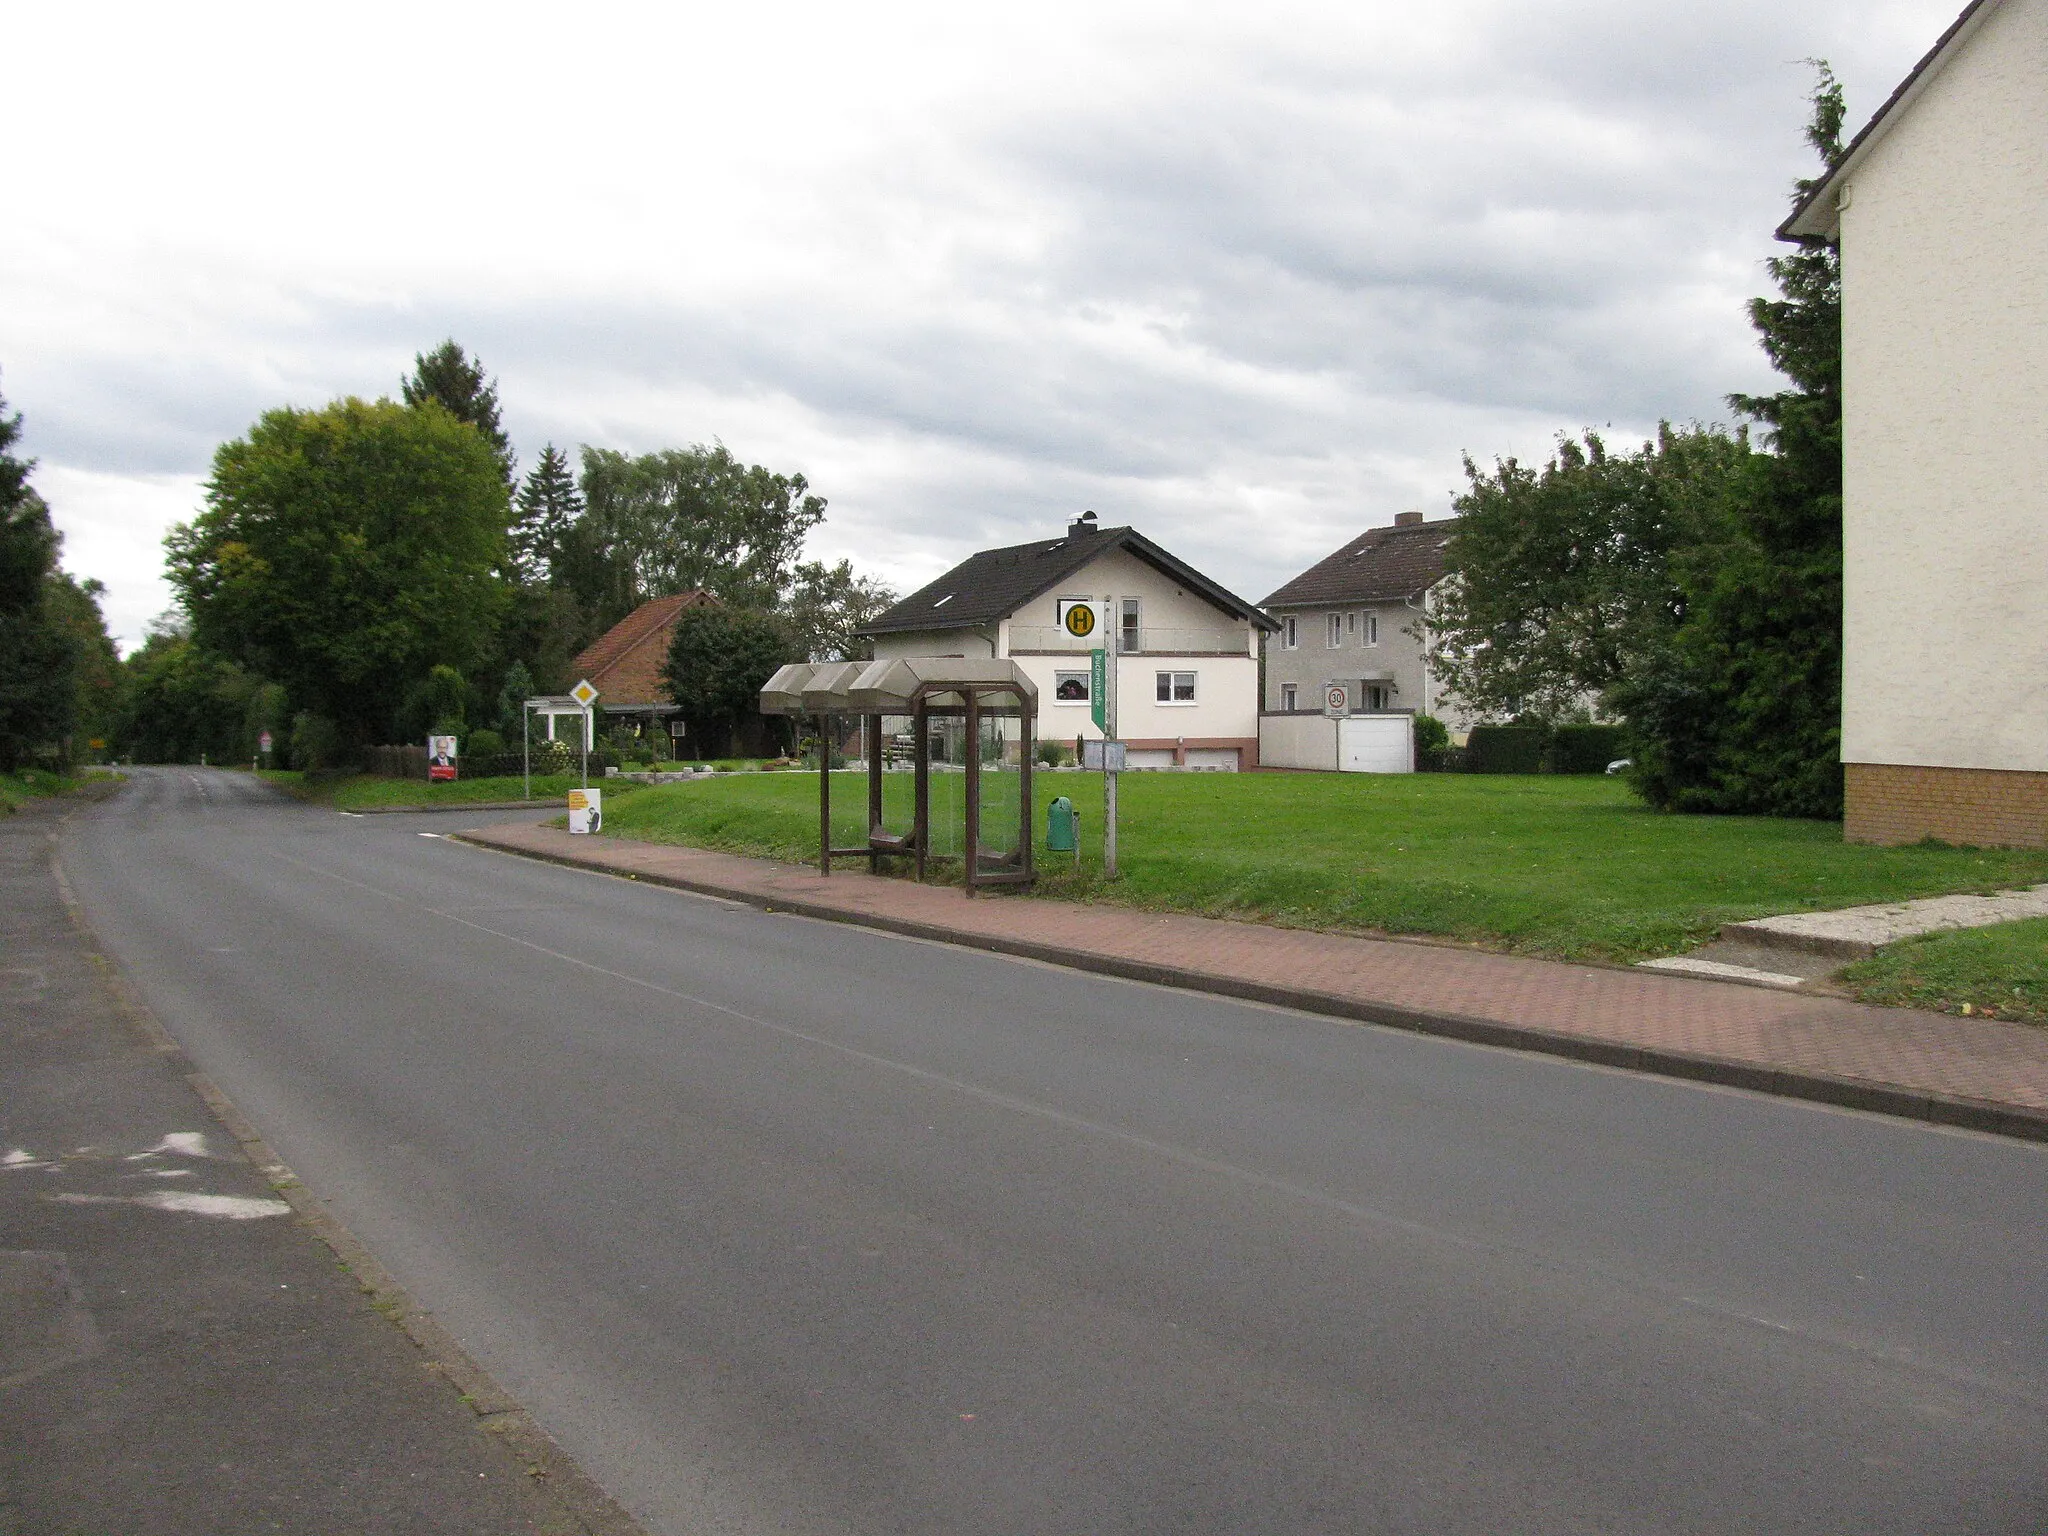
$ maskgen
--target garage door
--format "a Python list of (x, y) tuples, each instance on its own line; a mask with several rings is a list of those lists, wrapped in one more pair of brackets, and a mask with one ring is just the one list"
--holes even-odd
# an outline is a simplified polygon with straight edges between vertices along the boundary
[(1402, 715), (1352, 716), (1339, 720), (1339, 765), (1343, 771), (1371, 773), (1405, 773), (1413, 770), (1413, 756), (1411, 746), (1412, 716)]
[(1185, 753), (1185, 766), (1190, 770), (1236, 772), (1240, 765), (1238, 749), (1187, 749)]
[(1170, 749), (1132, 749), (1127, 752), (1127, 767), (1132, 770), (1174, 768), (1174, 752)]

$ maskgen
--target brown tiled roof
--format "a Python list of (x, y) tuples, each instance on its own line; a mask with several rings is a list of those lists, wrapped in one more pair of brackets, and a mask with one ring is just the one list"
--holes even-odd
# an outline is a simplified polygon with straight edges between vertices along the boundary
[(1123, 549), (1233, 617), (1244, 618), (1262, 629), (1273, 627), (1258, 610), (1127, 526), (1071, 532), (1062, 538), (981, 551), (901, 601), (858, 631), (864, 635), (961, 627), (1004, 619), (1084, 566), (1111, 550)]
[(578, 678), (589, 680), (601, 695), (601, 707), (642, 706), (670, 703), (661, 677), (675, 620), (686, 609), (717, 601), (700, 590), (650, 600), (637, 608), (577, 656), (572, 666)]
[(1459, 519), (1453, 518), (1370, 529), (1274, 591), (1261, 605), (1269, 609), (1351, 602), (1393, 601), (1416, 598), (1444, 576), (1444, 546)]

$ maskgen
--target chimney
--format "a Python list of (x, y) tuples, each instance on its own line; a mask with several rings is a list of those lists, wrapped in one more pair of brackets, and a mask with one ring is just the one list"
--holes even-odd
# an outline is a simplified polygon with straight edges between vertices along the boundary
[(1423, 513), (1419, 510), (1408, 510), (1397, 513), (1394, 525), (1398, 527), (1420, 525), (1424, 520)]
[(1084, 535), (1091, 535), (1098, 532), (1097, 517), (1095, 511), (1089, 510), (1069, 525), (1067, 536), (1069, 539)]

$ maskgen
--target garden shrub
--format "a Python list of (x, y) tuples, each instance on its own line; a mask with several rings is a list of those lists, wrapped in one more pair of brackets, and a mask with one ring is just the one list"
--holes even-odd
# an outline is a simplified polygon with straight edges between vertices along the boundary
[(1427, 713), (1418, 713), (1413, 722), (1414, 746), (1418, 756), (1441, 751), (1450, 746), (1449, 730), (1441, 720)]

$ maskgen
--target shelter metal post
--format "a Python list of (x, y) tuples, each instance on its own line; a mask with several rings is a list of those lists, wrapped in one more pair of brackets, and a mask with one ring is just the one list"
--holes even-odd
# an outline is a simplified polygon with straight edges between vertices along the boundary
[(880, 873), (882, 851), (877, 841), (884, 833), (882, 762), (883, 750), (883, 717), (878, 714), (864, 716), (865, 748), (868, 766), (868, 814), (870, 849), (870, 873)]
[(966, 893), (972, 897), (978, 884), (980, 857), (980, 794), (981, 788), (980, 697), (977, 691), (970, 687), (965, 689), (966, 781), (964, 788), (964, 824), (963, 833)]
[(830, 750), (826, 735), (826, 716), (817, 716), (819, 730), (818, 751), (820, 763), (820, 874), (829, 876), (831, 855), (830, 780)]
[(921, 882), (925, 880), (930, 834), (929, 717), (925, 703), (921, 698), (915, 706), (914, 723), (915, 744), (913, 751), (913, 836), (915, 840), (915, 862), (916, 878)]
[(1036, 832), (1035, 811), (1033, 803), (1033, 755), (1035, 747), (1034, 711), (1027, 707), (1024, 699), (1019, 697), (1021, 752), (1019, 793), (1020, 797), (1020, 870), (1024, 880), (1029, 881), (1033, 873), (1033, 851)]
[(531, 800), (530, 740), (531, 710), (530, 703), (522, 702), (522, 751), (523, 773), (523, 798)]

